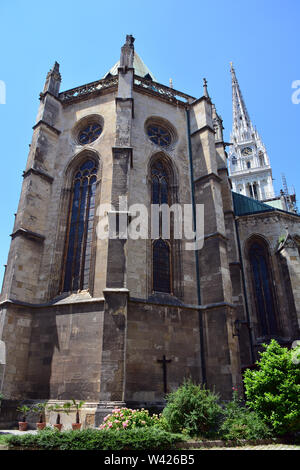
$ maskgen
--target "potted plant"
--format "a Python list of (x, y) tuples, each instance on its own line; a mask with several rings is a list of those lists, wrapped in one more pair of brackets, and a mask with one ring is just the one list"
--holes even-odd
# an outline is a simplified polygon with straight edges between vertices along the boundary
[(21, 431), (26, 431), (28, 426), (28, 424), (26, 420), (26, 417), (29, 412), (32, 409), (26, 405), (24, 405), (17, 408), (18, 413), (19, 412), (22, 413), (21, 419), (22, 420), (18, 422), (20, 432)]
[(62, 427), (62, 423), (60, 421), (60, 417), (61, 405), (57, 404), (47, 407), (50, 412), (52, 411), (57, 412), (56, 421), (55, 425), (54, 423), (53, 426), (59, 431), (60, 431)]
[(72, 429), (74, 430), (78, 430), (81, 428), (80, 415), (79, 410), (81, 409), (85, 402), (83, 401), (76, 402), (76, 400), (72, 399), (73, 406), (76, 408), (76, 423), (72, 423)]
[(37, 403), (36, 405), (34, 405), (32, 409), (34, 412), (39, 414), (39, 420), (36, 424), (38, 430), (41, 430), (45, 428), (46, 424), (46, 422), (45, 411), (47, 407), (47, 403), (45, 402), (41, 403)]

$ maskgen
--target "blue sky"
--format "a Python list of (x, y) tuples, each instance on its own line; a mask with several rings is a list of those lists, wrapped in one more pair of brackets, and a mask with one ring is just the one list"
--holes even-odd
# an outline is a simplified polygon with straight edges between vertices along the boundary
[(38, 97), (43, 87), (46, 74), (56, 60), (61, 64), (62, 91), (100, 78), (118, 59), (126, 34), (132, 34), (136, 39), (134, 47), (160, 83), (167, 84), (172, 77), (174, 88), (197, 97), (202, 95), (202, 78), (207, 77), (210, 95), (224, 121), (225, 139), (229, 139), (232, 121), (230, 67), (228, 62), (233, 61), (250, 116), (261, 135), (271, 159), (275, 189), (281, 188), (281, 172), (285, 173), (289, 186), (294, 185), (300, 201), (299, 171), (300, 167), (299, 140), (300, 105), (292, 104), (292, 82), (300, 79), (299, 48), (299, 28), (300, 6), (299, 0), (189, 0), (151, 0), (104, 1), (52, 0), (48, 2), (29, 0), (0, 0), (0, 32), (1, 48), (0, 79), (6, 83), (6, 104), (0, 104), (2, 181), (0, 187), (1, 228), (0, 233), (0, 276), (2, 280), (3, 266), (6, 262), (15, 213), (17, 209), (25, 165), (39, 103)]

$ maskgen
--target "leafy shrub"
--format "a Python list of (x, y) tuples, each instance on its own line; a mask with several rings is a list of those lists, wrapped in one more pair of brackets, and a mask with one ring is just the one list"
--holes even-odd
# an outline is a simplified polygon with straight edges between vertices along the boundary
[(263, 420), (270, 425), (277, 435), (291, 434), (300, 430), (300, 365), (294, 359), (294, 351), (289, 350), (280, 346), (275, 340), (272, 340), (268, 346), (264, 345), (265, 351), (260, 354), (260, 359), (257, 363), (259, 368), (258, 370), (247, 370), (244, 377), (245, 391), (247, 399), (247, 404), (252, 410), (256, 411)]
[(167, 430), (177, 433), (182, 432), (192, 436), (196, 435), (210, 437), (215, 434), (221, 414), (222, 409), (218, 403), (219, 396), (204, 387), (195, 384), (189, 380), (184, 382), (182, 386), (167, 396), (167, 404), (163, 411), (162, 416), (166, 423)]
[(148, 427), (158, 425), (159, 419), (157, 414), (150, 415), (148, 410), (143, 409), (139, 410), (135, 410), (127, 408), (115, 408), (111, 414), (107, 415), (104, 419), (104, 423), (100, 425), (100, 429), (116, 430), (125, 429), (132, 429), (144, 427)]
[(150, 449), (155, 450), (169, 450), (175, 448), (175, 443), (181, 440), (181, 437), (153, 427), (145, 428), (140, 428), (124, 430), (108, 430), (87, 429), (80, 431), (67, 431), (59, 432), (50, 428), (46, 428), (36, 434), (16, 435), (10, 436), (7, 441), (10, 448), (19, 447), (23, 449), (29, 448), (33, 449), (58, 450), (146, 450)]
[(270, 429), (257, 413), (248, 409), (241, 404), (241, 399), (238, 398), (238, 394), (236, 389), (234, 389), (232, 401), (226, 404), (223, 411), (223, 421), (219, 429), (220, 437), (227, 440), (234, 440), (238, 441), (243, 439), (247, 440), (262, 439), (270, 437), (271, 435)]

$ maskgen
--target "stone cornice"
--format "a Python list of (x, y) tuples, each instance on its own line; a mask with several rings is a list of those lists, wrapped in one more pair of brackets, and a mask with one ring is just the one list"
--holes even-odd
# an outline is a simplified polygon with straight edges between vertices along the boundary
[(46, 126), (46, 127), (57, 135), (60, 135), (61, 133), (61, 131), (57, 129), (43, 120), (39, 120), (33, 127), (33, 131), (34, 130), (40, 126), (42, 125)]
[(206, 125), (202, 127), (191, 133), (191, 137), (194, 137), (196, 134), (201, 133), (205, 131), (208, 131), (214, 134), (215, 134), (215, 130), (210, 125), (206, 124)]
[(104, 303), (105, 299), (101, 297), (102, 298), (94, 298), (78, 300), (68, 301), (57, 301), (57, 299), (49, 302), (36, 304), (17, 300), (15, 299), (5, 299), (0, 302), (0, 307), (5, 307), (11, 305), (22, 307), (29, 307), (30, 309), (34, 309), (54, 307), (60, 307), (72, 305), (82, 304), (82, 303), (86, 304), (97, 303)]
[(18, 236), (22, 236), (33, 241), (35, 241), (39, 243), (43, 243), (45, 239), (45, 236), (42, 235), (23, 228), (19, 228), (13, 232), (10, 236), (11, 236), (13, 240), (15, 238)]
[(44, 101), (44, 98), (48, 95), (55, 99), (57, 101), (61, 104), (61, 101), (58, 96), (56, 96), (50, 92), (48, 91), (44, 92), (46, 93), (40, 93), (39, 98), (42, 101)]
[(210, 98), (203, 95), (204, 96), (202, 96), (197, 99), (195, 99), (191, 104), (190, 102), (191, 107), (197, 104), (202, 101), (206, 101), (208, 104), (212, 104), (212, 103)]
[(53, 183), (54, 179), (54, 178), (45, 172), (41, 170), (32, 167), (26, 171), (23, 172), (23, 178), (25, 178), (31, 174), (37, 175), (41, 177), (47, 181), (51, 184)]
[(213, 238), (220, 238), (224, 241), (228, 241), (228, 239), (225, 235), (220, 232), (216, 231), (216, 232), (209, 234), (208, 234), (204, 236), (204, 240), (210, 239)]
[(204, 183), (208, 180), (214, 179), (213, 180), (217, 181), (215, 182), (221, 182), (222, 180), (216, 173), (212, 172), (210, 173), (197, 178), (194, 180), (194, 184), (203, 183)]

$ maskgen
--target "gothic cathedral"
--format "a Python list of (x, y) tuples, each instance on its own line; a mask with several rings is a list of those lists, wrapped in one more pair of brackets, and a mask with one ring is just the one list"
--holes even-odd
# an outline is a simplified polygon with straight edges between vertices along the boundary
[[(177, 387), (188, 377), (218, 391), (224, 400), (230, 399), (233, 385), (241, 388), (243, 369), (253, 366), (262, 344), (273, 338), (288, 346), (299, 337), (300, 315), (300, 218), (295, 211), (269, 204), (275, 198), (269, 156), (248, 115), (233, 68), (232, 73), (234, 118), (231, 145), (224, 142), (222, 120), (210, 98), (205, 80), (202, 97), (196, 98), (159, 83), (134, 50), (134, 37), (127, 36), (119, 62), (100, 80), (60, 93), (61, 77), (58, 62), (49, 72), (42, 92), (24, 177), (3, 284), (0, 307), (0, 337), (6, 348), (6, 363), (0, 371), (3, 376), (3, 392), (6, 398), (1, 416), (2, 421), (12, 422), (15, 402), (85, 400), (84, 426), (99, 425), (105, 414), (116, 405), (125, 404), (134, 407), (163, 407), (165, 394)], [(184, 241), (170, 233), (137, 238), (117, 236), (109, 238), (97, 236), (105, 213), (115, 215), (117, 235), (121, 219), (131, 222), (135, 215), (130, 208), (140, 204), (149, 209), (152, 204), (187, 205), (204, 207), (203, 248), (187, 251)], [(129, 206), (121, 205), (125, 198)]]

